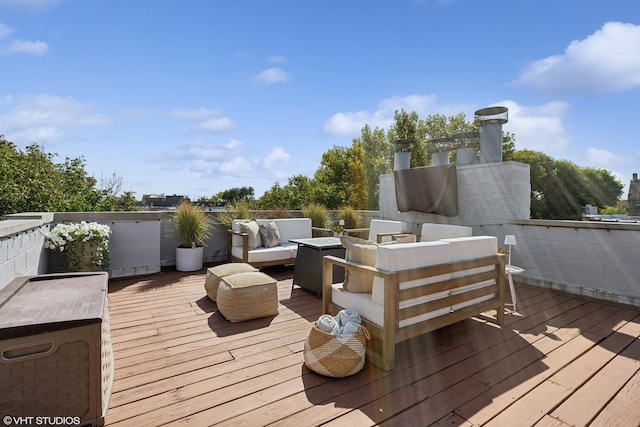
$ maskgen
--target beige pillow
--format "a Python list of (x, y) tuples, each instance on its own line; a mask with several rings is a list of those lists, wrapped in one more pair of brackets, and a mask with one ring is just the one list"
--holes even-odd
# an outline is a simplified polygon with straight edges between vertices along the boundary
[(252, 250), (258, 247), (262, 246), (262, 242), (260, 234), (260, 229), (259, 224), (254, 220), (249, 221), (238, 223), (241, 233), (248, 233), (248, 249)]
[[(344, 235), (341, 239), (341, 243), (346, 249), (346, 254), (345, 259), (349, 261), (356, 262), (365, 265), (374, 267), (375, 265), (378, 244), (366, 240)], [(346, 270), (343, 288), (349, 292), (360, 293), (372, 293), (373, 276), (362, 272), (357, 272)]]

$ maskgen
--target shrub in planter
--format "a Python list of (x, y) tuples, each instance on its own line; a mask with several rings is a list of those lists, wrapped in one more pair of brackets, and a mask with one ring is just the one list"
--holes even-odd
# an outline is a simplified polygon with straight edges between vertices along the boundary
[(176, 208), (174, 219), (180, 243), (176, 251), (176, 268), (180, 271), (195, 271), (202, 268), (203, 260), (203, 248), (205, 240), (209, 237), (211, 224), (205, 212), (188, 201), (182, 201)]
[(78, 223), (58, 224), (46, 235), (45, 240), (44, 247), (53, 250), (57, 250), (65, 254), (68, 262), (68, 267), (69, 271), (107, 271), (110, 265), (109, 246), (108, 246), (111, 230), (108, 225), (101, 224), (94, 222), (88, 223), (84, 221)]

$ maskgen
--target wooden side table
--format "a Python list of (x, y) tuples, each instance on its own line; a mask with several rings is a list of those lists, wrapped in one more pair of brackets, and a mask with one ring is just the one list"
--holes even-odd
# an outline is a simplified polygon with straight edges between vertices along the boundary
[[(289, 241), (299, 244), (294, 269), (294, 274), (292, 286), (297, 285), (306, 290), (315, 292), (318, 298), (322, 296), (323, 263), (323, 256), (330, 255), (343, 258), (345, 257), (345, 249), (341, 244), (339, 238), (329, 237), (319, 237), (317, 238), (293, 239)], [(333, 268), (333, 283), (344, 281), (344, 268)]]

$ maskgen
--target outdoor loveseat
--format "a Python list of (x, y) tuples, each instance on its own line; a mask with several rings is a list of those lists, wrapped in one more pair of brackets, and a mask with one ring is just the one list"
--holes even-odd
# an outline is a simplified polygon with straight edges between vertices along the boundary
[(228, 230), (228, 236), (227, 247), (229, 260), (233, 262), (242, 262), (250, 264), (256, 267), (291, 264), (295, 263), (297, 254), (298, 244), (290, 241), (292, 239), (312, 238), (312, 224), (310, 218), (282, 218), (278, 219), (233, 220), (231, 230)]
[[(497, 237), (489, 236), (477, 236), (446, 239), (436, 241), (379, 245), (369, 242), (347, 244), (347, 260), (329, 256), (324, 257), (323, 290), (323, 312), (334, 315), (343, 308), (358, 311), (372, 337), (367, 350), (367, 356), (371, 362), (388, 371), (395, 367), (395, 347), (397, 343), (494, 309), (493, 321), (502, 325), (504, 313), (505, 257), (497, 252)], [(346, 268), (346, 278), (344, 283), (332, 283), (333, 268), (337, 266)], [(362, 256), (361, 251), (375, 251), (375, 254)], [(372, 263), (354, 261), (352, 259), (368, 259)]]

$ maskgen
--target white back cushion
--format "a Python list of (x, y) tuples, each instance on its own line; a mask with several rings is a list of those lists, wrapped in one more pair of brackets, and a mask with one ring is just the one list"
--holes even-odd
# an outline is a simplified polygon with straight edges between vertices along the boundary
[(498, 241), (496, 236), (474, 236), (472, 237), (465, 237), (441, 239), (440, 241), (449, 243), (451, 247), (451, 259), (453, 262), (458, 261), (484, 257), (497, 254)]
[(422, 225), (421, 232), (420, 241), (424, 242), (428, 241), (432, 241), (450, 238), (468, 237), (472, 236), (472, 228), (470, 227), (453, 225), (429, 223), (425, 223)]
[[(275, 222), (280, 236), (280, 243), (284, 244), (288, 243), (290, 239), (307, 238), (312, 238), (312, 227), (310, 218), (283, 218), (281, 219), (258, 219), (256, 220), (259, 225), (267, 224), (271, 222)], [(247, 221), (249, 220), (232, 220), (232, 230), (240, 231), (238, 223)], [(238, 236), (233, 236), (232, 243), (233, 246), (242, 246), (242, 239)]]
[[(451, 261), (451, 249), (448, 243), (440, 241), (438, 242), (422, 242), (401, 244), (383, 245), (378, 248), (376, 256), (376, 268), (388, 271), (398, 271), (413, 268), (447, 263)], [(446, 274), (407, 282), (400, 283), (400, 289), (408, 289), (414, 287), (447, 279), (450, 276)], [(384, 280), (379, 277), (375, 277), (373, 282), (372, 299), (376, 303), (384, 305)]]
[(275, 221), (279, 231), (281, 244), (289, 242), (290, 239), (311, 238), (312, 236), (312, 223), (310, 218), (287, 218), (285, 219), (275, 219)]

